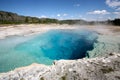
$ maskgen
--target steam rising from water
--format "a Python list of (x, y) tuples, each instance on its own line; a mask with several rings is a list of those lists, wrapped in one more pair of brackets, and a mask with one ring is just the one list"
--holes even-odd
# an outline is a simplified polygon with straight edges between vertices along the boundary
[(40, 57), (42, 56), (38, 54), (42, 54), (41, 53), (45, 56), (43, 57), (47, 57), (53, 60), (66, 59), (79, 59), (87, 56), (87, 51), (92, 50), (93, 48), (94, 42), (95, 42), (97, 38), (96, 33), (86, 30), (80, 30), (82, 31), (76, 30), (70, 30), (72, 31), (67, 30), (61, 31), (63, 30), (52, 30), (50, 31), (31, 40), (26, 42), (19, 45), (17, 45), (16, 49), (20, 51), (29, 52), (31, 54), (37, 54), (38, 59)]
[(45, 55), (46, 56), (52, 59), (58, 59), (56, 60), (61, 59), (79, 59), (87, 56), (87, 51), (91, 50), (93, 49), (93, 45), (96, 40), (97, 36), (95, 35), (93, 35), (93, 33), (89, 31), (71, 31), (73, 32), (69, 31), (54, 31), (52, 32), (48, 32), (50, 33), (46, 36), (52, 36), (49, 39), (49, 43), (51, 44), (47, 45), (46, 46), (46, 42), (41, 48)]
[[(0, 72), (8, 71), (17, 67), (29, 65), (33, 63), (37, 63), (49, 65), (53, 63), (54, 60), (67, 59), (79, 59), (85, 57), (89, 57), (89, 54), (88, 56), (87, 51), (89, 51), (93, 49), (94, 44), (96, 41), (97, 37), (97, 33), (87, 30), (51, 30), (45, 33), (29, 37), (10, 37), (0, 41), (0, 55), (3, 55), (1, 56), (0, 57), (0, 65), (3, 65), (1, 66), (0, 67)], [(6, 50), (3, 50), (4, 49)], [(3, 63), (4, 62), (6, 63)]]

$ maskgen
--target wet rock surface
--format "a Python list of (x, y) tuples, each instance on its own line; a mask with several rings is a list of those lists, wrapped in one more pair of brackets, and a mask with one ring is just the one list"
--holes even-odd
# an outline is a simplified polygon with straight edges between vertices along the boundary
[(108, 53), (114, 53), (112, 52), (120, 53), (120, 36), (118, 35), (99, 35), (99, 38), (97, 39), (97, 43), (94, 44), (94, 49), (90, 51), (88, 51), (89, 57), (91, 58), (99, 56), (103, 57), (101, 56), (106, 56), (110, 54)]
[(120, 80), (120, 54), (114, 53), (110, 53), (110, 54), (104, 57), (98, 57), (90, 59), (86, 59), (70, 60), (63, 60), (55, 61), (53, 65), (51, 66), (47, 66), (39, 64), (33, 64), (27, 67), (20, 68), (13, 71), (12, 71), (5, 73), (1, 73), (0, 76), (0, 80)]

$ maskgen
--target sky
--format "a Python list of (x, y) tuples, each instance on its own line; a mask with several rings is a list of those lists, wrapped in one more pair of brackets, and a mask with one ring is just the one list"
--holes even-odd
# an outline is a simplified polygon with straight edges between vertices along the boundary
[(0, 0), (0, 11), (5, 11), (17, 13), (17, 14), (26, 16), (30, 16), (42, 18), (48, 18), (65, 19), (81, 19), (89, 21), (94, 21), (98, 20), (99, 21), (111, 19), (120, 18), (120, 0)]

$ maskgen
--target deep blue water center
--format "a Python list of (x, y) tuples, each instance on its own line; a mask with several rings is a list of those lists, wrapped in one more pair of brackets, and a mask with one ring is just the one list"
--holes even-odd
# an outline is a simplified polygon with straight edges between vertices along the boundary
[(97, 33), (91, 31), (85, 30), (51, 30), (47, 32), (42, 34), (32, 36), (22, 37), (24, 36), (19, 36), (9, 37), (3, 40), (0, 40), (0, 72), (3, 72), (11, 70), (17, 67), (19, 67), (29, 65), (33, 63), (39, 63), (49, 65), (55, 60), (66, 59), (70, 60), (83, 58), (85, 57), (89, 57), (88, 53), (86, 52), (92, 50), (95, 42), (96, 42), (97, 37)]

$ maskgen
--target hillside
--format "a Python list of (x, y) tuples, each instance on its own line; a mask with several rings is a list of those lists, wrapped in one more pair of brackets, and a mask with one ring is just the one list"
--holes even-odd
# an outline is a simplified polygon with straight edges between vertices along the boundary
[(48, 23), (52, 23), (65, 24), (80, 24), (93, 25), (97, 23), (98, 24), (110, 24), (120, 26), (120, 19), (111, 20), (105, 21), (96, 21), (98, 22), (94, 21), (88, 22), (80, 19), (70, 20), (62, 20), (47, 18), (40, 18), (28, 16), (25, 16), (19, 15), (15, 13), (10, 12), (0, 11), (0, 24), (25, 24), (29, 23), (27, 24), (32, 23), (43, 23), (41, 24), (46, 23), (44, 24)]
[(19, 15), (15, 13), (8, 12), (2, 11), (0, 11), (0, 24), (14, 24), (27, 23), (56, 23), (59, 21), (55, 19), (44, 18), (40, 18), (42, 19), (36, 17), (24, 16)]

